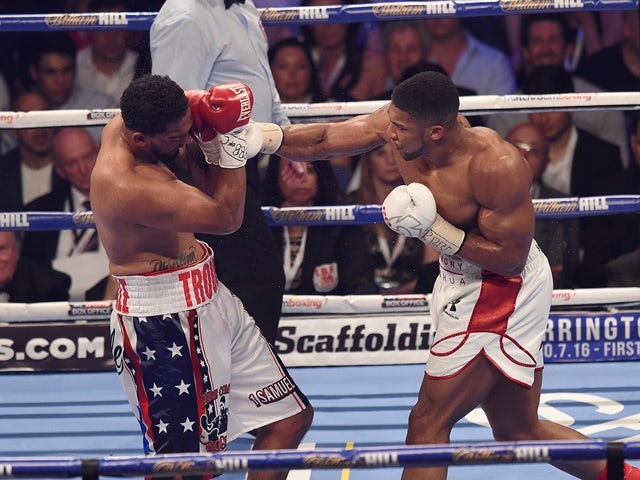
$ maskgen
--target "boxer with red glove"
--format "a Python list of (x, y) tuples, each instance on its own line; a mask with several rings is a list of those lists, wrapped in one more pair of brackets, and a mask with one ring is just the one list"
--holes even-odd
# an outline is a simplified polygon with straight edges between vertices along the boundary
[(249, 123), (253, 102), (253, 94), (247, 85), (240, 83), (232, 83), (213, 86), (208, 90), (189, 90), (185, 91), (193, 118), (192, 137), (204, 153), (207, 163), (218, 165), (224, 168), (239, 168), (245, 165), (247, 158), (247, 141), (238, 134)]

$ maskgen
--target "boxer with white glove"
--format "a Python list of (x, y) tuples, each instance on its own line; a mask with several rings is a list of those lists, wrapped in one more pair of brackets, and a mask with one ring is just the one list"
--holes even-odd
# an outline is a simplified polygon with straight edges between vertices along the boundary
[(447, 255), (454, 255), (460, 250), (465, 238), (465, 232), (451, 224), (437, 213), (437, 209), (434, 197), (428, 187), (419, 183), (410, 183), (412, 184), (398, 186), (385, 198), (382, 208), (383, 218), (388, 227), (401, 235), (418, 238), (427, 245)]
[(239, 168), (245, 165), (248, 158), (247, 149), (247, 141), (240, 134), (249, 122), (253, 104), (253, 95), (251, 90), (247, 85), (240, 83), (232, 83), (213, 86), (208, 90), (189, 90), (185, 91), (193, 118), (193, 126), (190, 134), (203, 152), (207, 163), (226, 168)]
[[(221, 148), (229, 157), (234, 158), (243, 152), (242, 148), (246, 149), (245, 164), (247, 159), (252, 158), (260, 153), (267, 154), (273, 154), (278, 150), (283, 140), (283, 131), (279, 125), (271, 123), (260, 123), (251, 121), (244, 127), (233, 131), (227, 134), (219, 136)], [(227, 168), (234, 168), (226, 166), (220, 163), (220, 166)]]

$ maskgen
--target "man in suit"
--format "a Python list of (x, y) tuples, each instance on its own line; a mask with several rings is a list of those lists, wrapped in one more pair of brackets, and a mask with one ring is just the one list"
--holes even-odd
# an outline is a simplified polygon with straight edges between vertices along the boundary
[[(640, 285), (640, 215), (636, 214), (619, 216), (624, 220), (626, 228), (625, 238), (628, 242), (623, 254), (607, 262), (607, 287), (635, 287)], [(623, 183), (617, 187), (624, 193), (640, 195), (640, 111), (629, 112), (632, 123), (630, 142), (634, 162), (625, 174)]]
[(22, 233), (14, 231), (2, 231), (0, 235), (0, 302), (27, 303), (61, 301), (68, 301), (71, 280), (68, 275), (37, 263), (21, 255), (21, 243)]
[[(108, 276), (108, 261), (99, 240), (95, 229), (40, 231), (29, 232), (25, 235), (24, 246), (24, 255), (44, 265), (52, 265), (56, 268), (66, 272), (73, 278), (71, 293), (72, 300), (84, 300), (86, 291)], [(86, 129), (77, 127), (62, 128), (53, 139), (53, 162), (56, 173), (64, 180), (60, 187), (28, 204), (26, 208), (30, 211), (78, 212), (92, 210), (89, 201), (90, 179), (97, 155), (98, 146)]]
[[(523, 82), (527, 75), (537, 68), (542, 66), (553, 65), (562, 67), (569, 72), (566, 66), (573, 59), (575, 40), (564, 13), (552, 12), (548, 13), (522, 15), (520, 34), (520, 46), (523, 63), (522, 68), (518, 74), (520, 90), (523, 90)], [(616, 145), (620, 150), (620, 155), (624, 166), (629, 165), (629, 157), (623, 112), (611, 109), (607, 110), (585, 110), (573, 112), (573, 122), (577, 127)], [(506, 114), (500, 114), (492, 115), (493, 125), (503, 136), (511, 128), (520, 123), (527, 121), (526, 114), (510, 112)], [(570, 74), (573, 86), (575, 92), (597, 92), (602, 90), (578, 75)]]
[[(550, 148), (549, 152), (550, 160), (542, 175), (542, 182), (565, 195), (583, 197), (615, 194), (610, 185), (616, 185), (623, 175), (623, 169), (619, 148), (575, 126), (571, 112), (561, 111), (529, 113), (529, 120), (543, 131), (549, 143)], [(616, 250), (621, 243), (612, 238), (620, 230), (616, 216), (593, 216), (580, 219), (580, 246), (583, 256), (574, 279), (576, 286), (584, 288), (606, 287), (606, 279), (604, 266), (607, 261), (621, 253)], [(533, 69), (523, 81), (523, 91), (527, 94), (565, 94), (574, 92), (571, 76), (562, 66), (548, 65)], [(607, 238), (607, 248), (602, 248), (602, 238)]]
[[(578, 262), (578, 254), (579, 245), (577, 219), (556, 220), (558, 219), (545, 220), (537, 219), (535, 228), (534, 237), (536, 241), (549, 260), (556, 289), (572, 287), (572, 277)], [(531, 165), (533, 180), (530, 188), (532, 199), (560, 198), (566, 195), (548, 186), (542, 182), (542, 175), (550, 160), (548, 141), (541, 129), (532, 123), (526, 122), (518, 125), (508, 132), (505, 139), (519, 149), (522, 155)]]
[[(49, 101), (52, 109), (105, 109), (118, 107), (118, 101), (99, 91), (88, 90), (79, 85), (76, 81), (77, 65), (76, 67), (77, 48), (71, 37), (65, 32), (55, 31), (33, 33), (30, 38), (29, 64), (28, 73), (36, 89)], [(86, 127), (95, 140), (99, 142), (103, 126)]]
[[(3, 187), (0, 191), (0, 209), (4, 211), (22, 211), (25, 205), (37, 197), (49, 192), (62, 181), (52, 168), (52, 140), (55, 129), (49, 128), (12, 129), (11, 135), (18, 144), (0, 158), (0, 181)], [(49, 103), (39, 92), (24, 92), (15, 97), (11, 104), (13, 111), (22, 111), (45, 110), (49, 109)]]

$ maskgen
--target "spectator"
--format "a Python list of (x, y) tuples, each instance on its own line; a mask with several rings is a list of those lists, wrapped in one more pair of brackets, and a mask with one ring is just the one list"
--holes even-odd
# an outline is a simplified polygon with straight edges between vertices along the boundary
[[(139, 54), (127, 46), (131, 31), (125, 29), (121, 30), (92, 30), (88, 32), (89, 45), (77, 52), (77, 82), (83, 89), (98, 91), (119, 102), (119, 100), (124, 90), (134, 77), (135, 69)], [(124, 12), (129, 10), (128, 0), (92, 0), (88, 5), (89, 12)]]
[[(572, 48), (569, 56), (567, 56), (565, 66), (568, 70), (573, 72), (583, 56), (583, 49), (587, 55), (599, 50), (605, 45), (611, 44), (611, 38), (617, 38), (617, 34), (612, 34), (619, 22), (619, 12), (612, 11), (604, 12), (588, 12), (572, 11), (561, 14), (551, 13), (551, 16), (562, 16), (561, 22), (567, 26), (567, 38), (571, 39)], [(524, 74), (522, 60), (521, 37), (523, 28), (522, 23), (533, 17), (545, 17), (548, 13), (542, 14), (514, 15), (503, 16), (508, 47), (512, 60), (514, 71)]]
[[(63, 32), (55, 32), (33, 33), (32, 49), (29, 59), (29, 74), (37, 89), (48, 101), (52, 109), (95, 109), (114, 108), (118, 107), (118, 102), (102, 93), (85, 89), (76, 83), (76, 63), (77, 51), (73, 40)], [(97, 127), (90, 127), (90, 131), (95, 140), (99, 143), (102, 126)]]
[[(327, 98), (333, 101), (357, 101), (370, 100), (378, 96), (385, 90), (386, 72), (383, 58), (369, 50), (363, 50), (358, 41), (360, 24), (356, 23), (323, 23), (300, 26), (305, 41), (312, 53), (319, 74), (319, 78), (322, 94)], [(305, 7), (334, 5), (334, 0), (302, 0), (301, 5)]]
[[(28, 129), (15, 129), (11, 131), (17, 145), (0, 158), (0, 181), (3, 187), (0, 191), (0, 209), (6, 211), (24, 211), (24, 206), (35, 198), (49, 192), (62, 181), (53, 169), (51, 154), (54, 129), (50, 128), (30, 128)], [(13, 100), (11, 106), (14, 111), (24, 111), (49, 110), (49, 103), (39, 92), (24, 92), (16, 96)]]
[(480, 95), (505, 95), (514, 93), (516, 89), (515, 78), (506, 55), (501, 51), (482, 42), (465, 30), (461, 19), (453, 18), (435, 18), (424, 20), (431, 42), (428, 58), (430, 62), (438, 64), (445, 70), (456, 86), (464, 87), (473, 90)]
[[(430, 293), (438, 273), (438, 252), (422, 243), (419, 239), (399, 235), (391, 230), (384, 224), (371, 224), (364, 227), (368, 250), (374, 265), (374, 280), (381, 294)], [(351, 202), (361, 205), (380, 205), (394, 188), (404, 183), (393, 156), (391, 145), (386, 144), (362, 155), (360, 163), (360, 187), (350, 194)]]
[[(549, 260), (553, 277), (554, 289), (573, 288), (572, 280), (578, 261), (579, 242), (577, 221), (573, 219), (555, 220), (537, 219), (534, 235), (536, 241)], [(548, 186), (542, 182), (542, 175), (550, 160), (548, 140), (541, 129), (532, 123), (522, 123), (513, 128), (507, 135), (505, 139), (519, 149), (523, 156), (530, 164), (532, 171), (531, 195), (533, 199), (561, 198), (566, 195)]]
[(429, 37), (425, 28), (423, 20), (415, 20), (413, 21), (391, 21), (385, 23), (382, 30), (383, 40), (383, 48), (388, 76), (386, 86), (388, 91), (383, 94), (385, 99), (390, 99), (391, 90), (402, 81), (405, 70), (409, 67), (425, 61), (429, 47)]
[[(71, 300), (85, 300), (87, 291), (109, 275), (108, 260), (97, 235), (95, 228), (27, 232), (25, 236), (23, 251), (24, 255), (44, 265), (50, 265), (69, 274), (72, 279)], [(90, 178), (97, 156), (98, 146), (86, 129), (78, 127), (68, 127), (60, 130), (53, 139), (53, 163), (57, 174), (65, 180), (60, 187), (28, 204), (26, 208), (31, 211), (79, 212), (92, 210), (89, 202)]]
[(289, 37), (281, 40), (272, 46), (268, 52), (269, 63), (277, 90), (283, 103), (314, 103), (322, 101), (316, 69), (310, 52), (306, 47), (303, 42), (294, 37)]
[[(283, 103), (316, 103), (324, 100), (320, 90), (317, 71), (310, 52), (306, 45), (300, 40), (291, 37), (282, 40), (269, 49), (268, 57), (276, 88)], [(340, 186), (343, 191), (347, 188), (352, 175), (353, 166), (351, 156), (331, 158), (330, 162), (333, 167)], [(261, 179), (268, 165), (269, 159), (266, 155), (260, 161)]]
[(605, 90), (613, 92), (624, 91), (639, 91), (640, 84), (640, 11), (636, 9), (623, 11), (622, 33), (623, 37), (621, 41), (594, 54), (587, 56), (579, 66), (577, 73), (590, 82)]
[[(478, 95), (505, 95), (515, 93), (516, 88), (515, 78), (506, 54), (500, 50), (482, 42), (476, 38), (464, 28), (462, 20), (457, 18), (433, 18), (424, 20), (431, 42), (430, 48), (427, 60), (441, 66), (456, 86), (466, 88)], [(493, 115), (483, 122), (493, 127)]]
[[(316, 69), (310, 52), (304, 43), (296, 38), (290, 37), (278, 42), (270, 48), (268, 54), (269, 62), (277, 90), (283, 103), (316, 103), (322, 101)], [(330, 160), (342, 190), (346, 189), (352, 174), (352, 164), (351, 157), (337, 157)], [(262, 179), (269, 161), (268, 156), (264, 156), (258, 163)]]
[[(523, 64), (519, 75), (521, 84), (524, 77), (537, 67), (551, 65), (566, 67), (570, 64), (573, 55), (574, 41), (570, 27), (564, 15), (556, 13), (539, 14), (527, 15), (523, 17), (520, 33), (520, 40)], [(627, 143), (627, 137), (623, 115), (620, 111), (612, 110), (584, 110), (573, 113), (574, 121), (576, 126), (613, 144), (619, 148), (623, 166), (629, 166), (629, 155)], [(526, 114), (511, 113), (492, 115), (492, 124), (503, 137), (515, 125), (528, 121)], [(600, 89), (578, 76), (573, 75), (572, 79), (574, 92), (596, 92)]]
[[(637, 287), (640, 283), (640, 214), (624, 215), (625, 220), (624, 224), (626, 233), (622, 236), (627, 239), (629, 244), (625, 253), (607, 262), (607, 287)], [(617, 186), (623, 193), (634, 194), (640, 194), (640, 112), (636, 110), (632, 114), (632, 132), (630, 137), (631, 149), (633, 153), (634, 163), (624, 176), (622, 184)]]
[[(243, 4), (235, 3), (226, 8), (224, 0), (197, 0), (186, 2), (179, 0), (167, 0), (158, 13), (150, 31), (153, 73), (167, 75), (185, 89), (202, 89), (223, 83), (242, 81), (250, 87), (254, 96), (252, 119), (258, 122), (289, 123), (281, 103), (269, 66), (267, 53), (268, 48), (257, 10), (251, 0), (246, 0)], [(260, 205), (258, 163), (258, 156), (246, 163), (247, 181), (243, 226), (233, 234), (221, 236), (199, 235), (200, 239), (210, 244), (216, 253), (217, 275), (243, 303), (270, 343), (275, 341), (282, 305), (282, 295), (285, 282), (281, 259)]]
[[(297, 226), (292, 226), (272, 228), (273, 237), (281, 250), (286, 278), (285, 292), (293, 294), (318, 295), (374, 294), (379, 293), (374, 282), (373, 268), (367, 250), (361, 226)], [(304, 207), (337, 205), (342, 203), (340, 190), (330, 165), (326, 162), (305, 163), (306, 171), (301, 175), (291, 175), (283, 177), (284, 170), (292, 168), (288, 160), (273, 155), (270, 160), (263, 188), (263, 204), (279, 207)]]
[(537, 67), (547, 65), (560, 65), (566, 67), (570, 64), (575, 42), (575, 38), (565, 16), (560, 13), (543, 13), (523, 16), (520, 31), (520, 48), (523, 62), (521, 69), (518, 73), (519, 84), (523, 82), (524, 77)]
[[(542, 182), (566, 195), (582, 197), (612, 194), (607, 185), (615, 185), (621, 177), (623, 172), (619, 149), (615, 146), (575, 126), (570, 112), (562, 111), (529, 113), (529, 120), (542, 130), (549, 142), (550, 161), (542, 175)], [(620, 242), (612, 241), (617, 231), (613, 216), (606, 217), (585, 217), (580, 220), (580, 246), (583, 253), (582, 260), (574, 281), (578, 287), (596, 287), (605, 286), (604, 263), (616, 255)], [(574, 92), (570, 74), (561, 66), (548, 65), (534, 69), (525, 79), (522, 90), (527, 94), (553, 94)], [(612, 245), (605, 250), (601, 245), (601, 238), (606, 233)]]
[(21, 255), (21, 243), (22, 233), (15, 231), (1, 231), (0, 236), (0, 302), (27, 303), (65, 301), (69, 301), (69, 289), (71, 282), (70, 277), (64, 273), (57, 271), (26, 258)]

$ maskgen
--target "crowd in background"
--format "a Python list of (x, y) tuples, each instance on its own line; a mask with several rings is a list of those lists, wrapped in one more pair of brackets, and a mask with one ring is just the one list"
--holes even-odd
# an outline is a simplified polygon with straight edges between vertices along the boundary
[[(279, 97), (284, 104), (388, 99), (395, 85), (419, 71), (436, 70), (450, 76), (462, 95), (550, 94), (607, 91), (640, 91), (640, 22), (638, 10), (606, 12), (581, 12), (273, 27), (265, 26), (269, 47), (268, 60)], [(0, 33), (4, 47), (0, 55), (0, 110), (17, 111), (117, 107), (122, 91), (132, 79), (152, 71), (148, 31), (125, 31)], [(470, 116), (471, 125), (492, 127), (519, 149), (533, 170), (532, 198), (640, 194), (640, 117), (637, 111), (604, 110)], [(302, 294), (429, 293), (437, 274), (438, 254), (418, 241), (396, 235), (382, 225), (338, 227), (284, 227), (271, 230), (285, 260), (285, 292)], [(98, 149), (101, 127), (10, 130), (0, 131), (0, 211), (90, 211), (88, 182)], [(6, 301), (46, 301), (115, 298), (106, 259), (94, 229), (6, 235), (0, 246), (0, 298)], [(537, 222), (535, 238), (551, 262), (556, 289), (640, 285), (640, 216), (636, 214)], [(286, 159), (265, 156), (259, 163), (263, 205), (300, 206), (343, 204), (381, 204), (387, 194), (402, 182), (388, 146), (362, 155), (309, 164), (305, 173), (285, 182), (280, 170), (292, 167)], [(163, 1), (117, 0), (66, 1), (1, 3), (0, 14), (118, 11), (159, 11)], [(41, 298), (28, 298), (19, 290), (29, 286), (27, 266), (60, 288), (43, 289)], [(337, 5), (333, 0), (263, 2), (255, 0), (256, 7)]]

